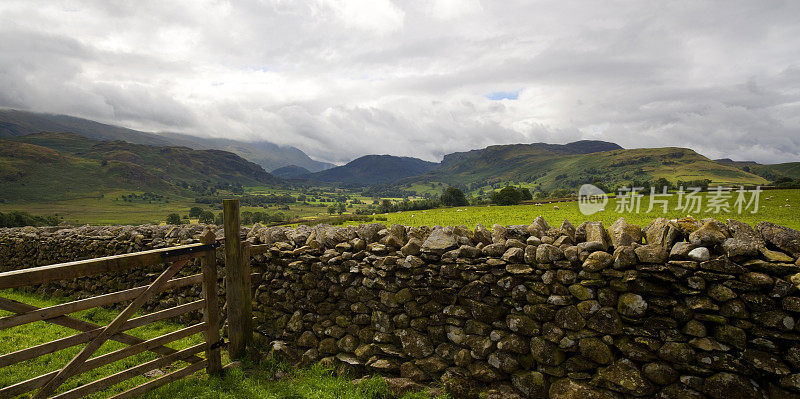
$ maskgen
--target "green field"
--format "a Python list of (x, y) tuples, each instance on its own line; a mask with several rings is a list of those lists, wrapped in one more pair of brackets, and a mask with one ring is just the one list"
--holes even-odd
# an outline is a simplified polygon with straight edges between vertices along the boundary
[[(332, 399), (339, 398), (374, 399), (391, 397), (389, 388), (384, 380), (376, 377), (365, 379), (356, 385), (344, 376), (337, 376), (330, 369), (317, 365), (304, 369), (292, 369), (270, 358), (263, 358), (260, 362), (244, 361), (244, 370), (239, 368), (230, 369), (220, 376), (211, 377), (203, 372), (160, 388), (141, 397), (151, 399), (204, 398), (262, 398), (279, 399), (302, 398)], [(74, 330), (40, 321), (0, 331), (0, 355), (75, 334)], [(67, 363), (84, 345), (80, 345), (0, 369), (0, 388), (53, 371)], [(56, 392), (60, 393), (153, 359), (156, 355), (146, 352), (71, 378)], [(2, 290), (0, 296), (40, 307), (50, 306), (69, 301), (64, 298), (46, 298), (39, 295), (13, 290)], [(159, 322), (127, 331), (131, 335), (148, 339), (181, 329), (184, 325), (167, 322)], [(118, 312), (102, 307), (70, 314), (79, 319), (103, 325), (109, 323)], [(88, 397), (104, 398), (131, 388), (147, 381), (148, 377), (139, 376)], [(197, 334), (167, 345), (176, 349), (183, 349), (203, 342), (201, 334)], [(97, 351), (98, 356), (126, 346), (110, 340)], [(427, 392), (407, 393), (402, 399), (431, 399)], [(161, 370), (166, 373), (184, 366), (179, 362)], [(8, 312), (0, 311), (0, 317), (8, 316)], [(229, 362), (223, 350), (223, 363)]]
[[(629, 223), (645, 225), (657, 217), (678, 218), (690, 215), (698, 219), (711, 217), (722, 220), (732, 218), (753, 224), (763, 221), (770, 221), (800, 230), (800, 190), (766, 190), (761, 193), (759, 209), (756, 213), (750, 213), (751, 208), (741, 215), (734, 212), (708, 213), (705, 208), (711, 193), (702, 193), (702, 212), (687, 213), (676, 209), (677, 193), (669, 198), (669, 211), (663, 214), (660, 207), (648, 212), (650, 197), (646, 196), (641, 199), (640, 212), (616, 212), (615, 198), (610, 198), (604, 211), (587, 216), (580, 212), (577, 202), (544, 203), (540, 206), (529, 204), (510, 206), (469, 206), (385, 214), (388, 224), (396, 223), (413, 226), (428, 225), (465, 225), (473, 227), (479, 222), (489, 227), (493, 224), (529, 224), (536, 216), (542, 216), (552, 225), (559, 225), (565, 218), (575, 225), (587, 220), (599, 220), (608, 226), (623, 215)], [(10, 204), (0, 203), (0, 212), (19, 210), (38, 215), (58, 215), (64, 224), (83, 225), (163, 223), (169, 213), (176, 212), (183, 216), (194, 206), (210, 210), (216, 215), (221, 212), (219, 204), (197, 204), (191, 198), (177, 197), (168, 197), (169, 203), (124, 202), (119, 200), (120, 196), (129, 192), (117, 191), (100, 196), (60, 201)], [(315, 201), (306, 204), (300, 203), (262, 207), (242, 206), (241, 211), (275, 213), (279, 212), (291, 218), (310, 218), (328, 215), (327, 207), (332, 203)], [(283, 194), (290, 192), (283, 190), (268, 191), (250, 188), (248, 192)], [(348, 207), (347, 214), (367, 206), (363, 204)], [(352, 195), (363, 202), (371, 203), (373, 199)], [(734, 192), (729, 202), (732, 207), (737, 196)]]
[[(164, 222), (168, 214), (175, 212), (183, 216), (188, 214), (190, 208), (196, 206), (212, 211), (215, 215), (221, 212), (221, 204), (197, 204), (193, 198), (172, 195), (166, 197), (169, 202), (126, 202), (121, 200), (120, 196), (133, 193), (141, 195), (143, 191), (113, 191), (107, 193), (66, 200), (54, 201), (7, 203), (0, 203), (0, 212), (23, 211), (36, 215), (57, 215), (63, 224), (78, 225), (88, 224), (97, 225), (130, 224), (158, 224)], [(308, 205), (299, 202), (288, 205), (288, 211), (277, 205), (262, 207), (242, 206), (241, 211), (276, 213), (280, 212), (287, 216), (298, 217), (308, 217), (328, 214), (327, 209), (328, 203), (313, 202)]]
[[(629, 223), (645, 226), (656, 217), (679, 218), (690, 215), (698, 219), (709, 217), (721, 220), (734, 219), (753, 224), (763, 221), (768, 221), (800, 230), (800, 190), (771, 190), (762, 192), (758, 211), (754, 213), (747, 212), (740, 214), (733, 212), (721, 212), (716, 214), (711, 212), (688, 213), (674, 210), (677, 204), (677, 196), (672, 196), (669, 200), (668, 213), (662, 213), (660, 206), (648, 213), (650, 198), (646, 196), (641, 199), (640, 213), (616, 212), (614, 198), (610, 199), (604, 211), (587, 216), (581, 213), (576, 201), (550, 204), (544, 203), (540, 206), (532, 205), (497, 206), (469, 206), (454, 208), (444, 208), (419, 211), (386, 214), (388, 224), (398, 224), (414, 226), (463, 225), (474, 228), (477, 223), (481, 223), (488, 227), (496, 223), (502, 225), (529, 224), (538, 216), (542, 216), (551, 225), (559, 226), (566, 219), (576, 226), (583, 221), (601, 221), (607, 227), (620, 217), (625, 217)], [(708, 201), (709, 193), (703, 193), (703, 209)], [(736, 194), (729, 202), (733, 205)], [(553, 209), (556, 205), (561, 209)]]

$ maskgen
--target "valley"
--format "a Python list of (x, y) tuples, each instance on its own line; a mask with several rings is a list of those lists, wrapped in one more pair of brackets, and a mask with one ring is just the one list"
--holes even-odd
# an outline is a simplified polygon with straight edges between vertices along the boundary
[[(575, 202), (564, 203), (558, 213), (546, 206), (533, 208), (532, 204), (558, 198), (574, 198), (581, 183), (592, 183), (610, 194), (625, 186), (667, 187), (674, 192), (679, 186), (716, 187), (761, 186), (800, 187), (800, 162), (771, 165), (710, 159), (684, 147), (625, 149), (611, 142), (586, 140), (565, 144), (540, 143), (499, 145), (445, 155), (440, 163), (388, 155), (365, 155), (339, 167), (313, 160), (299, 150), (284, 149), (269, 143), (244, 143), (221, 139), (203, 139), (188, 135), (146, 133), (67, 116), (37, 114), (7, 110), (0, 113), (0, 213), (19, 211), (42, 217), (55, 216), (62, 224), (160, 224), (168, 219), (197, 224), (197, 216), (188, 217), (192, 207), (210, 212), (219, 220), (221, 198), (241, 198), (248, 223), (277, 224), (316, 223), (357, 223), (374, 220), (411, 225), (486, 223), (490, 220), (523, 223), (536, 215), (581, 221)], [(507, 186), (528, 190), (530, 198), (525, 205), (495, 207), (492, 195)], [(443, 203), (438, 200), (447, 187), (455, 187), (465, 195), (463, 204)], [(609, 223), (616, 219), (611, 213), (592, 216)], [(785, 215), (792, 224), (792, 213), (781, 209)], [(271, 174), (264, 165), (275, 166)], [(459, 205), (456, 211), (446, 205)]]

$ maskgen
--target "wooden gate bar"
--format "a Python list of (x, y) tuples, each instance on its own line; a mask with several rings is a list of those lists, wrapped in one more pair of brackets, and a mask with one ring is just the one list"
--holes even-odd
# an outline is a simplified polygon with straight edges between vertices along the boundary
[[(117, 361), (143, 352), (151, 349), (201, 332), (207, 328), (204, 322), (170, 333), (145, 341), (139, 344), (127, 347), (87, 360), (85, 372)], [(7, 387), (0, 389), (0, 397), (13, 397), (40, 387), (56, 375), (58, 371), (54, 371)], [(194, 356), (193, 361), (203, 360)]]
[(145, 373), (152, 370), (169, 365), (177, 361), (188, 359), (205, 349), (205, 343), (201, 343), (179, 351), (171, 355), (149, 361), (89, 383), (52, 397), (52, 399), (66, 399), (79, 398), (99, 391)]
[(191, 375), (205, 367), (207, 367), (207, 360), (202, 360), (204, 361), (194, 363), (186, 367), (145, 383), (129, 390), (114, 396), (108, 399), (124, 399), (137, 397), (149, 391), (169, 383)]
[[(132, 299), (139, 295), (146, 290), (149, 286), (142, 286), (117, 292), (74, 301), (44, 308), (38, 308), (22, 314), (0, 318), (0, 329), (5, 329), (37, 321), (49, 319), (67, 314), (100, 306), (104, 306)], [(164, 287), (165, 290), (178, 288), (202, 282), (202, 274), (195, 275), (171, 280)]]
[(189, 261), (185, 260), (172, 263), (148, 288), (127, 307), (108, 325), (104, 329), (99, 336), (89, 343), (52, 379), (39, 391), (33, 397), (33, 399), (44, 399), (63, 383), (66, 379), (79, 372), (85, 361), (110, 338), (110, 336), (118, 332), (127, 320), (156, 293)]
[[(88, 342), (99, 334), (104, 327), (92, 323), (66, 316), (49, 319), (47, 322), (84, 332), (83, 333), (63, 338), (0, 356), (0, 367), (2, 367), (76, 345)], [(137, 328), (150, 323), (193, 311), (201, 309), (203, 305), (203, 300), (193, 302), (145, 315), (129, 320), (121, 331)], [(10, 311), (19, 312), (26, 312), (36, 307), (0, 297), (0, 308)], [(128, 345), (134, 345), (145, 341), (141, 338), (118, 332), (109, 339)], [(168, 355), (174, 353), (175, 349), (164, 347), (155, 347), (151, 351), (160, 355)]]
[[(85, 332), (53, 341), (0, 356), (0, 367), (14, 364), (73, 346), (88, 342), (95, 338), (103, 331), (104, 327), (89, 323), (94, 328)], [(182, 314), (201, 309), (203, 305), (203, 299), (193, 302), (135, 318), (126, 322), (121, 331), (125, 331)], [(119, 333), (111, 337), (112, 340), (129, 345), (135, 345), (146, 341), (143, 339), (125, 334)], [(174, 353), (175, 349), (161, 346), (149, 350), (159, 355), (168, 355)]]

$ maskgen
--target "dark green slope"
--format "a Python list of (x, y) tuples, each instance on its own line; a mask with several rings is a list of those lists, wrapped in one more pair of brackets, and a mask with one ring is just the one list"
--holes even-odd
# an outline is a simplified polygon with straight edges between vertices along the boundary
[(419, 175), (428, 172), (438, 164), (411, 157), (402, 157), (387, 155), (368, 155), (354, 160), (345, 165), (304, 176), (303, 177), (318, 181), (333, 183), (342, 183), (362, 185), (387, 184), (406, 177)]
[(294, 179), (313, 173), (307, 169), (299, 166), (294, 165), (290, 165), (284, 167), (278, 168), (271, 171), (271, 175), (272, 174), (277, 177), (287, 179)]
[(194, 150), (183, 147), (163, 147), (128, 143), (120, 141), (96, 141), (78, 135), (58, 133), (39, 133), (8, 139), (0, 139), (0, 198), (9, 201), (26, 201), (50, 199), (65, 199), (89, 193), (100, 193), (110, 190), (119, 189), (161, 192), (181, 192), (186, 184), (224, 185), (229, 184), (254, 185), (278, 185), (281, 181), (268, 173), (259, 166), (232, 153), (216, 150)]

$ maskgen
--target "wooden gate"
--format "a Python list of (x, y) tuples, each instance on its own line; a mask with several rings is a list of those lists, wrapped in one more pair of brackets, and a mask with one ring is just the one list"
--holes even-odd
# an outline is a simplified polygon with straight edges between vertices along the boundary
[[(33, 398), (75, 398), (84, 396), (178, 361), (189, 362), (188, 366), (147, 382), (113, 397), (118, 398), (132, 397), (192, 374), (204, 368), (211, 374), (219, 372), (221, 367), (220, 313), (217, 296), (216, 241), (213, 233), (206, 232), (201, 243), (25, 269), (0, 273), (0, 289), (16, 288), (54, 281), (128, 270), (162, 263), (168, 266), (151, 284), (43, 308), (37, 307), (0, 297), (0, 308), (16, 314), (0, 318), (0, 330), (38, 321), (44, 321), (77, 330), (77, 334), (0, 356), (0, 368), (81, 344), (87, 345), (61, 369), (0, 389), (0, 398), (12, 397), (36, 390)], [(159, 355), (156, 359), (53, 396), (56, 391), (68, 378), (146, 351)], [(134, 314), (160, 291), (202, 283), (202, 299), (134, 318)], [(203, 322), (151, 339), (146, 340), (124, 333), (128, 330), (197, 310), (203, 310)], [(126, 301), (133, 301), (105, 327), (68, 316), (70, 313)], [(163, 345), (202, 332), (206, 342), (178, 351)], [(193, 259), (199, 259), (202, 265), (202, 273), (173, 279), (183, 266)], [(91, 356), (109, 339), (129, 346), (95, 357)], [(196, 356), (205, 351), (205, 358)]]

